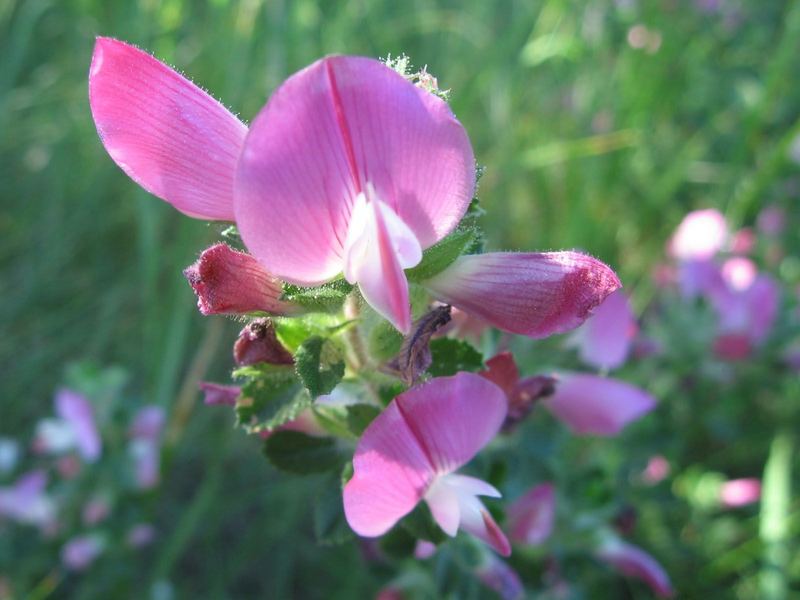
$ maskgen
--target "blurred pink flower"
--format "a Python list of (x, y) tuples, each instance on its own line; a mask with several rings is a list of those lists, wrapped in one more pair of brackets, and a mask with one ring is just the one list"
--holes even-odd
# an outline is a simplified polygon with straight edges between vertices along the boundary
[(137, 487), (143, 490), (153, 489), (160, 482), (161, 440), (162, 431), (165, 421), (165, 415), (162, 408), (154, 405), (144, 407), (137, 412), (129, 432), (131, 439), (129, 446), (129, 453), (133, 461), (134, 477)]
[(720, 489), (719, 496), (721, 503), (725, 506), (731, 508), (739, 507), (758, 502), (761, 496), (761, 481), (756, 478), (744, 478), (740, 479), (730, 480), (723, 483)]
[(681, 261), (692, 260), (707, 260), (715, 256), (723, 247), (728, 237), (728, 229), (724, 216), (715, 209), (705, 209), (691, 212), (686, 215), (668, 242), (668, 252), (670, 256)]
[(349, 524), (358, 535), (373, 537), (383, 535), (422, 500), (426, 501), (436, 522), (448, 535), (453, 536), (461, 528), (481, 539), (503, 556), (511, 553), (508, 540), (479, 499), (479, 494), (497, 498), (501, 494), (492, 486), (478, 479), (453, 473), (466, 463), (497, 434), (506, 416), (507, 402), (502, 390), (492, 383), (472, 373), (460, 373), (452, 377), (436, 378), (402, 393), (368, 426), (358, 444), (353, 461), (354, 475), (344, 488), (344, 510)]
[(61, 553), (61, 559), (66, 568), (75, 571), (82, 571), (88, 568), (97, 558), (102, 552), (104, 548), (104, 544), (101, 538), (95, 535), (84, 535), (71, 538), (62, 548)]
[(512, 541), (523, 544), (534, 546), (544, 543), (551, 535), (554, 527), (556, 514), (555, 491), (553, 483), (544, 483), (534, 487), (512, 503), (508, 508), (509, 534)]
[(90, 463), (94, 462), (99, 458), (102, 451), (102, 441), (95, 422), (93, 407), (87, 398), (77, 392), (67, 389), (61, 389), (56, 392), (54, 402), (57, 419), (45, 419), (38, 424), (34, 441), (34, 448), (38, 451), (54, 454), (61, 454), (76, 449), (83, 460)]
[(651, 589), (656, 596), (663, 598), (667, 598), (675, 595), (668, 575), (661, 566), (650, 554), (635, 546), (613, 537), (605, 539), (595, 551), (597, 558), (609, 565), (623, 575), (644, 581)]
[(204, 404), (209, 405), (225, 405), (234, 406), (241, 393), (241, 387), (232, 385), (226, 385), (209, 382), (199, 382), (198, 387), (204, 394)]
[(425, 560), (433, 556), (437, 549), (436, 545), (426, 540), (418, 540), (415, 546), (414, 557), (420, 560)]
[(654, 485), (665, 479), (669, 475), (671, 467), (668, 461), (663, 455), (655, 455), (649, 459), (646, 467), (642, 473), (642, 478), (647, 484)]
[(492, 590), (503, 600), (519, 600), (525, 597), (525, 590), (519, 575), (507, 564), (495, 556), (487, 552), (482, 563), (478, 567), (475, 572), (476, 577), (488, 588)]
[(155, 540), (157, 533), (155, 529), (151, 524), (145, 523), (140, 523), (133, 526), (128, 532), (126, 536), (126, 544), (130, 547), (136, 549), (144, 547), (150, 544)]
[(611, 378), (579, 373), (559, 374), (554, 395), (542, 400), (542, 405), (571, 429), (574, 434), (581, 435), (615, 436), (629, 423), (638, 419), (656, 407), (656, 400), (649, 394), (643, 390), (625, 382)]
[(733, 235), (731, 242), (731, 251), (737, 254), (750, 254), (756, 246), (756, 237), (754, 231), (750, 228), (742, 228)]
[(585, 323), (578, 328), (571, 337), (569, 344), (577, 346), (580, 358), (584, 363), (599, 369), (612, 369), (622, 366), (627, 359), (633, 341), (638, 331), (638, 326), (627, 296), (622, 290), (617, 290), (608, 296), (595, 310)]
[(84, 506), (82, 512), (82, 520), (84, 525), (91, 526), (95, 525), (105, 520), (109, 515), (111, 511), (111, 505), (109, 499), (101, 494), (90, 499)]
[(774, 204), (764, 208), (759, 214), (757, 220), (757, 227), (760, 232), (769, 237), (777, 237), (784, 231), (786, 220), (786, 212), (779, 206)]
[(12, 486), (0, 487), (0, 517), (5, 517), (21, 523), (47, 527), (55, 520), (56, 512), (56, 505), (46, 493), (47, 475), (43, 470), (35, 470), (20, 476)]

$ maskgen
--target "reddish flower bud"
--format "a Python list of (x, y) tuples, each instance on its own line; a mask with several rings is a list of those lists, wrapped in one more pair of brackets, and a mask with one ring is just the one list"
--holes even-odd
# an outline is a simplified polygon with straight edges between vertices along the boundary
[(293, 365), (293, 358), (291, 354), (280, 342), (277, 338), (273, 324), (268, 318), (261, 318), (253, 321), (242, 329), (237, 340), (234, 345), (233, 350), (234, 359), (237, 365), (242, 366), (251, 365), (257, 363), (265, 363), (279, 365)]
[(198, 297), (198, 308), (203, 315), (220, 314), (239, 314), (259, 311), (279, 315), (289, 314), (295, 310), (294, 306), (279, 299), (282, 293), (281, 283), (264, 269), (256, 259), (245, 253), (234, 250), (225, 244), (219, 243), (205, 250), (197, 261), (182, 272)]

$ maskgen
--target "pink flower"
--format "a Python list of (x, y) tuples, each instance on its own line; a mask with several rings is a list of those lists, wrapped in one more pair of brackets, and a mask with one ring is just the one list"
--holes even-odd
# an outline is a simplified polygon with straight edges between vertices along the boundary
[(620, 287), (619, 279), (609, 267), (594, 258), (575, 252), (555, 252), (551, 253), (491, 253), (463, 256), (438, 275), (422, 284), (436, 298), (505, 331), (537, 338), (567, 331), (580, 325), (607, 296)]
[(717, 209), (705, 209), (691, 212), (685, 216), (668, 243), (668, 252), (672, 257), (682, 261), (691, 260), (707, 260), (713, 257), (724, 245), (728, 236), (727, 224), (723, 215)]
[(592, 375), (575, 373), (560, 375), (554, 394), (542, 401), (543, 406), (549, 410), (555, 417), (567, 425), (576, 435), (616, 436), (626, 425), (654, 409), (657, 401), (647, 392), (620, 380)]
[(275, 315), (285, 315), (296, 311), (296, 307), (280, 300), (282, 289), (281, 283), (266, 271), (255, 258), (245, 253), (234, 250), (222, 242), (205, 249), (197, 261), (188, 267), (183, 272), (198, 298), (198, 308), (203, 315), (222, 314), (242, 314), (252, 312), (264, 312)]
[(627, 358), (633, 341), (638, 331), (638, 326), (627, 296), (620, 289), (608, 296), (580, 328), (573, 334), (571, 343), (577, 345), (580, 357), (583, 362), (599, 369), (613, 369), (623, 365)]
[(155, 539), (157, 534), (156, 530), (151, 524), (145, 523), (140, 523), (131, 527), (126, 536), (126, 543), (130, 548), (139, 549), (152, 543)]
[(759, 231), (770, 237), (776, 237), (780, 235), (785, 228), (786, 220), (786, 213), (779, 205), (771, 205), (764, 208), (759, 214), (757, 220), (757, 227)]
[(109, 515), (111, 510), (111, 506), (108, 498), (103, 496), (98, 495), (90, 499), (84, 506), (82, 512), (82, 518), (84, 525), (91, 526), (95, 525), (105, 520)]
[(649, 554), (637, 547), (616, 538), (607, 538), (595, 551), (597, 558), (609, 565), (624, 576), (640, 579), (646, 583), (658, 597), (665, 598), (673, 596), (674, 592), (668, 575), (657, 561)]
[(46, 527), (53, 522), (56, 512), (56, 507), (50, 498), (46, 495), (47, 475), (43, 470), (35, 470), (22, 475), (13, 485), (6, 487), (0, 487), (0, 517), (6, 517), (22, 523)]
[[(404, 270), (419, 264), (423, 251), (450, 233), (465, 214), (475, 187), (475, 162), (468, 136), (443, 100), (413, 84), (379, 61), (358, 57), (336, 56), (323, 58), (288, 78), (275, 92), (249, 129), (198, 87), (147, 54), (119, 41), (98, 37), (90, 71), (90, 104), (100, 137), (112, 158), (138, 183), (192, 217), (236, 221), (247, 248), (265, 271), (250, 288), (239, 282), (248, 296), (273, 276), (300, 286), (319, 285), (343, 274), (350, 283), (357, 284), (366, 301), (404, 334), (411, 328), (408, 284)], [(539, 337), (574, 327), (619, 283), (610, 268), (577, 252), (547, 255), (505, 254), (465, 257), (426, 284), (434, 296), (508, 331)], [(209, 312), (252, 310), (252, 306), (237, 307), (226, 293), (222, 308), (207, 305), (201, 293), (200, 308)], [(202, 275), (189, 274), (202, 284)]]
[(670, 472), (670, 465), (667, 459), (661, 455), (655, 455), (649, 459), (646, 467), (642, 473), (642, 478), (648, 485), (654, 485), (660, 482), (668, 476)]
[(82, 571), (88, 568), (102, 552), (105, 545), (100, 537), (94, 535), (84, 535), (75, 537), (71, 539), (62, 547), (61, 554), (61, 559), (64, 565), (69, 569), (75, 571)]
[(38, 426), (34, 443), (37, 450), (55, 454), (60, 454), (76, 448), (84, 461), (91, 463), (96, 461), (100, 456), (102, 449), (102, 442), (95, 423), (93, 407), (86, 397), (76, 392), (66, 389), (62, 389), (57, 391), (54, 401), (57, 419), (46, 419), (40, 422)]
[(353, 462), (354, 475), (344, 488), (344, 504), (346, 519), (355, 532), (366, 537), (377, 537), (387, 532), (421, 500), (426, 501), (436, 522), (449, 536), (454, 536), (459, 527), (481, 539), (502, 555), (511, 553), (508, 540), (479, 499), (479, 494), (498, 498), (501, 494), (492, 486), (480, 480), (453, 472), (466, 463), (497, 434), (506, 416), (507, 403), (502, 390), (487, 380), (471, 373), (460, 373), (452, 377), (435, 378), (400, 395), (369, 425), (358, 444)]
[(139, 489), (146, 490), (155, 487), (160, 482), (160, 463), (161, 437), (165, 419), (164, 410), (157, 406), (152, 405), (141, 408), (135, 418), (130, 430), (131, 440), (129, 447), (129, 453), (132, 458), (135, 482)]
[(721, 503), (725, 506), (731, 508), (735, 508), (758, 502), (761, 496), (761, 483), (759, 479), (755, 478), (745, 478), (741, 479), (730, 480), (723, 483), (720, 489), (719, 496)]
[(543, 483), (532, 488), (510, 506), (508, 510), (509, 528), (511, 540), (519, 543), (534, 546), (544, 543), (550, 536), (554, 528), (556, 512), (555, 491), (552, 483)]

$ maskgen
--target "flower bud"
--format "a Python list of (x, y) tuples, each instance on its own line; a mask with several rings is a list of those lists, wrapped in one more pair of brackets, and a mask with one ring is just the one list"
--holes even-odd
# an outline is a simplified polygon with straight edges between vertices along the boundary
[(294, 307), (290, 304), (279, 300), (282, 293), (281, 283), (264, 269), (256, 259), (245, 253), (234, 250), (225, 244), (219, 243), (205, 250), (197, 261), (182, 272), (198, 297), (198, 308), (203, 315), (220, 314), (240, 314), (259, 311), (279, 315), (291, 313)]
[(253, 321), (242, 329), (237, 340), (234, 345), (233, 352), (234, 359), (237, 365), (242, 366), (251, 365), (257, 363), (265, 363), (277, 365), (293, 365), (293, 357), (277, 338), (273, 324), (268, 318), (261, 318)]

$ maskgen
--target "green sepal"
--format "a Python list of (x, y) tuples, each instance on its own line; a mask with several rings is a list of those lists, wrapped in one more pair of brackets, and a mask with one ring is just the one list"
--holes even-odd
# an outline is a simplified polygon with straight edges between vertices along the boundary
[(356, 437), (360, 437), (372, 421), (380, 414), (381, 410), (379, 407), (372, 404), (359, 403), (347, 406), (347, 426), (350, 433)]
[(425, 502), (419, 502), (414, 510), (401, 520), (400, 524), (410, 534), (417, 539), (426, 540), (438, 545), (447, 539), (446, 535), (434, 521), (430, 510)]
[(313, 398), (330, 393), (344, 376), (345, 364), (341, 357), (341, 352), (330, 340), (319, 336), (312, 336), (304, 341), (297, 350), (295, 354), (295, 370), (302, 383)]
[(297, 417), (302, 411), (311, 406), (313, 400), (301, 387), (298, 379), (291, 367), (282, 367), (262, 364), (244, 367), (236, 370), (233, 375), (235, 379), (247, 379), (242, 388), (242, 392), (236, 402), (235, 409), (237, 424), (251, 434), (271, 430)]
[(464, 371), (474, 372), (483, 368), (483, 358), (481, 353), (468, 343), (463, 341), (449, 338), (433, 339), (430, 344), (432, 363), (427, 372), (434, 377), (454, 375), (459, 372)]
[(448, 267), (461, 255), (470, 249), (481, 235), (478, 229), (474, 226), (459, 226), (456, 230), (433, 246), (424, 251), (421, 262), (415, 267), (405, 271), (407, 278), (410, 282), (419, 282), (427, 280), (438, 274)]
[(283, 471), (302, 475), (336, 470), (340, 470), (347, 457), (334, 438), (324, 437), (315, 437), (296, 431), (275, 431), (264, 442), (263, 451), (268, 460), (277, 468)]
[(287, 283), (283, 284), (282, 300), (296, 304), (311, 312), (326, 312), (338, 310), (343, 304), (347, 296), (353, 289), (353, 285), (342, 279), (338, 279), (323, 285), (309, 288), (292, 285)]
[(342, 488), (339, 474), (334, 474), (330, 477), (325, 477), (322, 483), (322, 487), (315, 499), (313, 513), (313, 528), (315, 539), (320, 546), (333, 546), (340, 545), (353, 539), (355, 535), (347, 523), (343, 508), (342, 495)]

